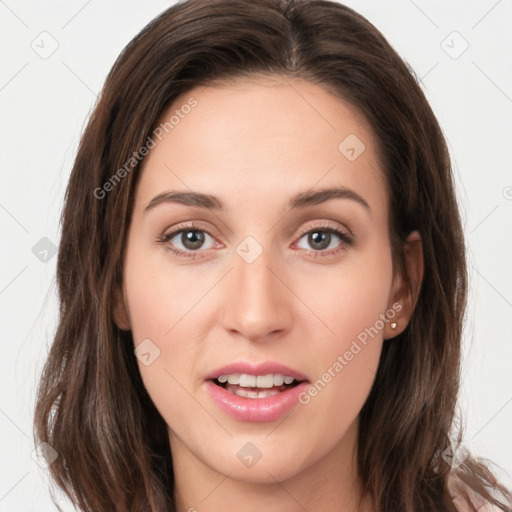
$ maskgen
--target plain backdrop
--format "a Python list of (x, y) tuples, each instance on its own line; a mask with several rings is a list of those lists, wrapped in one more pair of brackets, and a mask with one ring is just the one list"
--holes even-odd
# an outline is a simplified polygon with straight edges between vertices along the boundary
[[(0, 281), (1, 342), (0, 435), (1, 451), (0, 512), (55, 511), (48, 492), (48, 472), (33, 460), (32, 419), (36, 382), (57, 324), (58, 308), (55, 291), (55, 250), (60, 238), (59, 220), (65, 190), (80, 136), (109, 69), (124, 46), (152, 19), (174, 2), (74, 0), (58, 1), (0, 0), (0, 122), (0, 222), (3, 248)], [(512, 0), (451, 1), (395, 0), (384, 2), (350, 0), (347, 4), (370, 19), (415, 71), (449, 142), (464, 225), (470, 274), (470, 293), (464, 344), (464, 366), (460, 407), (464, 414), (467, 449), (500, 465), (498, 473), (510, 487), (512, 471), (512, 276), (512, 152)], [(64, 499), (60, 502), (65, 510), (74, 510)]]

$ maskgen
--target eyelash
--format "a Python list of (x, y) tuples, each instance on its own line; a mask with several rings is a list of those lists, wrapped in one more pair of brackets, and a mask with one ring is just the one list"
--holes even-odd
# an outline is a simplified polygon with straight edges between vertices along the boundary
[[(346, 250), (353, 245), (354, 241), (353, 235), (347, 233), (329, 224), (319, 226), (302, 231), (299, 235), (299, 241), (304, 235), (315, 232), (323, 232), (333, 234), (340, 238), (345, 245), (345, 247), (338, 248), (327, 251), (325, 250), (316, 251), (312, 250), (310, 252), (315, 253), (315, 259), (319, 253), (322, 257), (326, 257), (336, 255)], [(163, 234), (155, 239), (159, 243), (164, 244), (166, 250), (178, 257), (191, 258), (195, 260), (197, 253), (202, 252), (201, 250), (185, 252), (174, 248), (167, 243), (178, 234), (189, 231), (196, 231), (203, 232), (214, 238), (210, 232), (197, 224), (191, 223), (192, 224), (176, 229), (171, 232)]]

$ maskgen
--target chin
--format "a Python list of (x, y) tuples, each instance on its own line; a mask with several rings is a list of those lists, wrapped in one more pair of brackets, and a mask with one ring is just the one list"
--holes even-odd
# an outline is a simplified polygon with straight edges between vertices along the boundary
[[(205, 462), (216, 471), (229, 476), (229, 478), (242, 482), (258, 484), (271, 484), (277, 481), (285, 481), (297, 475), (308, 465), (307, 456), (308, 452), (303, 445), (292, 446), (291, 444), (285, 447), (279, 438), (274, 432), (276, 445), (263, 438), (259, 440), (248, 436), (238, 436), (230, 442), (230, 446), (226, 446), (219, 455), (210, 462), (206, 458)], [(208, 458), (211, 459), (212, 452), (208, 452)]]

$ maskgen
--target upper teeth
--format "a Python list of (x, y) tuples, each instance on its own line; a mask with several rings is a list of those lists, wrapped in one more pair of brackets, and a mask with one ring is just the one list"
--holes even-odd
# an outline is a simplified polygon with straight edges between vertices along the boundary
[(221, 383), (229, 382), (229, 384), (238, 385), (242, 387), (248, 387), (271, 388), (274, 386), (280, 386), (284, 384), (290, 384), (293, 382), (294, 378), (290, 376), (285, 376), (281, 374), (270, 374), (262, 376), (257, 376), (246, 374), (230, 374), (226, 375), (220, 375), (217, 380)]

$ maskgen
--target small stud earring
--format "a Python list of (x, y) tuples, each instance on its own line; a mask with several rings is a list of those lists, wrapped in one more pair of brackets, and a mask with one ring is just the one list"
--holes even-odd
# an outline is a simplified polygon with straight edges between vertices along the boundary
[(398, 326), (396, 322), (392, 322), (390, 325), (392, 329), (396, 330)]

